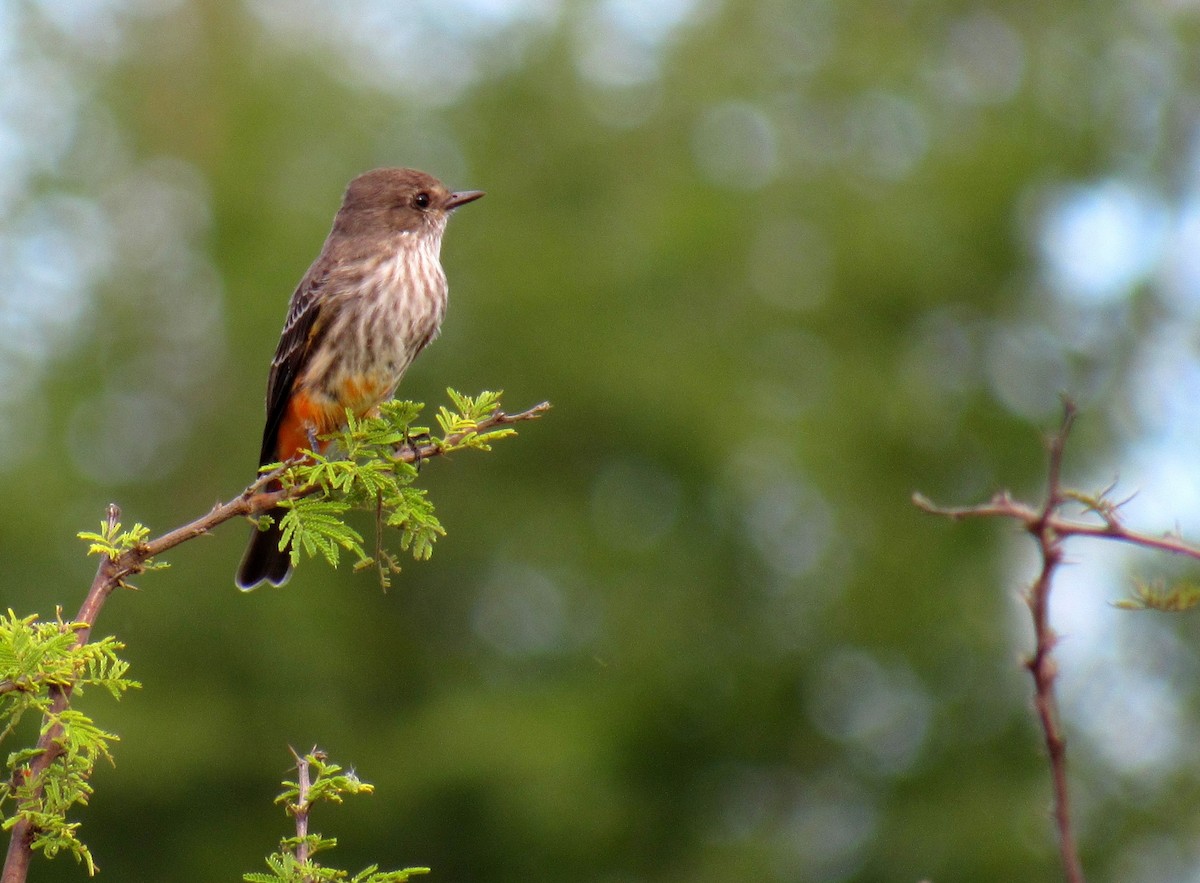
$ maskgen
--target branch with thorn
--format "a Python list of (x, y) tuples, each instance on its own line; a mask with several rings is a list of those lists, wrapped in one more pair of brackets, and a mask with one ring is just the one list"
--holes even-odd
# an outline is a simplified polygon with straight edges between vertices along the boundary
[[(1200, 560), (1200, 545), (1186, 541), (1176, 532), (1158, 536), (1130, 529), (1121, 521), (1120, 510), (1131, 498), (1115, 501), (1110, 498), (1114, 485), (1096, 494), (1085, 494), (1062, 486), (1062, 469), (1065, 447), (1077, 413), (1073, 403), (1064, 399), (1064, 414), (1060, 426), (1048, 439), (1046, 488), (1043, 500), (1036, 505), (1014, 499), (1008, 491), (1000, 491), (984, 504), (952, 508), (938, 505), (916, 492), (911, 500), (922, 511), (956, 521), (993, 518), (1013, 519), (1030, 535), (1039, 548), (1042, 566), (1025, 596), (1034, 628), (1034, 651), (1024, 664), (1034, 680), (1034, 705), (1047, 750), (1053, 782), (1054, 816), (1064, 874), (1069, 883), (1083, 883), (1084, 876), (1072, 828), (1066, 769), (1066, 749), (1055, 694), (1056, 667), (1051, 654), (1058, 640), (1049, 620), (1049, 602), (1054, 575), (1063, 561), (1063, 543), (1074, 536), (1104, 539)], [(1200, 590), (1185, 598), (1186, 589), (1159, 590), (1140, 586), (1136, 598), (1117, 605), (1132, 609), (1182, 609), (1200, 601)], [(1079, 512), (1063, 512), (1069, 507), (1077, 507)]]
[(296, 832), (294, 856), (298, 865), (303, 866), (307, 864), (310, 858), (309, 825), (309, 817), (312, 805), (309, 793), (312, 783), (310, 768), (310, 760), (320, 762), (326, 759), (324, 753), (314, 746), (307, 756), (301, 756), (292, 748), (288, 747), (297, 763), (297, 792), (295, 802), (288, 804), (288, 812), (295, 817)]
[[(184, 525), (152, 539), (142, 539), (148, 533), (140, 525), (118, 537), (120, 530), (120, 509), (113, 503), (107, 507), (101, 534), (86, 535), (102, 542), (93, 545), (93, 551), (103, 550), (96, 574), (76, 617), (76, 647), (87, 644), (96, 621), (106, 601), (118, 587), (129, 587), (128, 579), (155, 567), (154, 558), (185, 542), (208, 533), (231, 519), (259, 517), (284, 501), (312, 495), (321, 489), (310, 485), (268, 490), (292, 464), (285, 464), (278, 469), (262, 475), (237, 496), (214, 507), (210, 512)], [(411, 440), (395, 448), (394, 459), (411, 464), (448, 454), (475, 439), (485, 439), (491, 433), (512, 432), (506, 428), (517, 423), (541, 418), (551, 407), (545, 401), (525, 411), (510, 414), (498, 409), (441, 439)], [(25, 773), (28, 781), (36, 781), (62, 754), (61, 737), (64, 731), (58, 720), (69, 706), (73, 687), (71, 683), (50, 686), (52, 701), (50, 714)], [(27, 817), (22, 817), (13, 825), (0, 883), (24, 883), (27, 877), (37, 831)], [(21, 688), (20, 684), (0, 683), (0, 692), (10, 692)], [(41, 800), (41, 790), (32, 797)]]

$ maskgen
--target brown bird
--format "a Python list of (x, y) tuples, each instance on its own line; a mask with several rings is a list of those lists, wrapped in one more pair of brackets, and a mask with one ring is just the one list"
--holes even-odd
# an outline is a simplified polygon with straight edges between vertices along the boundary
[[(269, 371), (260, 465), (292, 459), (303, 449), (314, 449), (316, 437), (344, 426), (347, 408), (360, 416), (370, 414), (381, 402), (390, 399), (411, 361), (438, 335), (447, 307), (448, 284), (439, 259), (442, 237), (451, 211), (484, 195), (481, 191), (451, 192), (435, 178), (417, 170), (386, 168), (366, 172), (350, 182), (322, 250), (293, 293), (280, 340)], [(255, 530), (235, 579), (239, 589), (249, 590), (266, 581), (279, 587), (291, 576), (290, 549), (283, 547), (280, 526), (283, 509), (269, 511), (274, 523), (266, 530)]]

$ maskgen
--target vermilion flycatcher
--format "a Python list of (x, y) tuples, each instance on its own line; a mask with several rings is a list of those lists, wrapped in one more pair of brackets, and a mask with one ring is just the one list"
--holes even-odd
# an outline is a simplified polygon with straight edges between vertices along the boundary
[[(451, 192), (433, 176), (411, 169), (376, 169), (351, 180), (323, 248), (292, 295), (281, 338), (270, 368), (260, 465), (287, 460), (317, 444), (316, 437), (344, 426), (346, 409), (363, 416), (391, 397), (403, 375), (417, 354), (438, 334), (447, 306), (448, 284), (438, 256), (448, 216), (455, 208), (483, 196), (481, 191)], [(254, 533), (235, 579), (239, 589), (250, 590), (265, 580), (278, 587), (290, 577), (290, 551), (281, 545), (281, 509), (273, 509), (271, 527)]]

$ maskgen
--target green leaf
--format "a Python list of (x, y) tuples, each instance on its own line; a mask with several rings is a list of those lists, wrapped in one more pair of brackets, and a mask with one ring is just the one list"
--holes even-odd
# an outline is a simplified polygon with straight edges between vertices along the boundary
[(102, 521), (100, 533), (81, 531), (76, 537), (89, 542), (88, 555), (103, 554), (114, 560), (122, 553), (133, 548), (145, 540), (149, 535), (149, 529), (139, 523), (127, 531), (121, 531), (121, 523)]
[[(270, 874), (258, 872), (245, 874), (242, 879), (251, 883), (312, 883), (318, 881), (350, 880), (359, 883), (401, 883), (411, 876), (428, 873), (429, 868), (410, 868), (398, 871), (380, 872), (377, 865), (371, 865), (351, 878), (347, 871), (324, 866), (313, 860), (312, 856), (336, 848), (337, 839), (307, 832), (304, 836), (286, 836), (280, 840), (280, 850), (265, 858)], [(304, 820), (307, 829), (312, 808), (319, 803), (341, 803), (346, 796), (372, 793), (372, 786), (328, 759), (321, 753), (314, 750), (297, 761), (307, 767), (309, 783), (306, 790), (296, 781), (283, 781), (284, 789), (274, 802), (285, 806), (289, 816)], [(298, 857), (302, 846), (307, 857), (302, 862)]]
[(1136, 582), (1134, 586), (1131, 598), (1115, 602), (1113, 606), (1125, 610), (1155, 610), (1163, 612), (1183, 612), (1193, 608), (1200, 604), (1200, 585), (1184, 582), (1168, 585), (1160, 580), (1153, 583)]
[[(41, 734), (61, 726), (54, 739), (61, 753), (47, 768), (35, 774), (29, 765), (44, 752), (34, 747), (11, 751), (7, 759), (8, 774), (0, 788), (0, 805), (7, 809), (2, 826), (7, 830), (24, 819), (35, 833), (31, 845), (49, 858), (66, 851), (94, 873), (96, 868), (89, 850), (78, 836), (79, 822), (66, 820), (71, 809), (88, 804), (93, 790), (89, 782), (98, 759), (112, 761), (111, 746), (118, 739), (75, 706), (55, 712), (52, 701), (58, 690), (69, 687), (79, 696), (90, 686), (100, 686), (116, 699), (139, 684), (127, 677), (128, 664), (118, 656), (124, 645), (109, 636), (77, 647), (77, 634), (86, 624), (61, 621), (41, 621), (35, 616), (19, 617), (10, 609), (0, 620), (0, 681), (14, 685), (12, 690), (0, 694), (0, 742), (10, 735), (20, 718), (30, 710), (42, 715)], [(138, 540), (138, 530), (124, 535), (115, 532), (114, 546)]]
[(414, 445), (430, 445), (441, 453), (466, 449), (489, 450), (493, 442), (516, 434), (507, 426), (479, 434), (478, 423), (492, 415), (499, 406), (501, 393), (487, 390), (472, 398), (451, 389), (447, 391), (452, 407), (440, 406), (435, 418), (444, 436), (430, 439), (427, 428), (412, 425), (424, 406), (410, 402), (394, 401), (382, 404), (374, 417), (359, 417), (347, 411), (345, 429), (323, 437), (331, 453), (308, 452), (305, 458), (288, 463), (279, 480), (286, 489), (302, 489), (306, 492), (280, 504), (287, 512), (280, 518), (281, 548), (290, 545), (293, 566), (305, 557), (322, 559), (335, 568), (347, 551), (352, 556), (355, 570), (375, 565), (382, 585), (386, 590), (389, 573), (399, 571), (395, 556), (379, 541), (372, 556), (365, 553), (362, 534), (345, 522), (350, 511), (366, 511), (376, 518), (378, 530), (391, 527), (399, 531), (398, 546), (418, 561), (430, 558), (435, 541), (446, 533), (424, 492), (412, 487), (420, 472), (397, 453)]

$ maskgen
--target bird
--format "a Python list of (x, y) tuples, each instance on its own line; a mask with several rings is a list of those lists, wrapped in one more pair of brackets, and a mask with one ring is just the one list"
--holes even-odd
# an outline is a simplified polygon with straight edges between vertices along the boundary
[[(485, 195), (479, 190), (452, 191), (432, 175), (410, 168), (378, 168), (351, 179), (320, 252), (292, 294), (280, 338), (268, 375), (260, 466), (294, 459), (304, 450), (324, 448), (318, 437), (345, 426), (347, 409), (358, 416), (368, 416), (391, 397), (412, 361), (439, 333), (447, 309), (448, 283), (439, 259), (442, 240), (449, 216), (458, 208)], [(266, 513), (272, 519), (266, 529), (255, 528), (237, 573), (236, 586), (246, 592), (265, 582), (281, 586), (291, 577), (291, 550), (283, 544), (280, 523), (284, 510), (277, 506)]]

